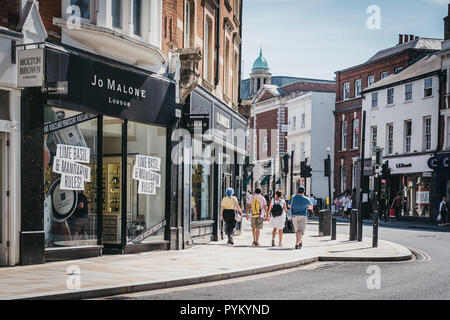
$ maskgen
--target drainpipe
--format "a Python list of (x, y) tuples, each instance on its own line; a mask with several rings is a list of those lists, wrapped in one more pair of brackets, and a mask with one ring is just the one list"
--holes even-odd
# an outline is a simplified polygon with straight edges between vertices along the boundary
[(216, 87), (219, 83), (219, 79), (220, 79), (219, 75), (219, 71), (220, 61), (219, 62), (220, 56), (220, 20), (221, 4), (222, 0), (218, 0), (218, 6), (216, 18), (216, 27), (217, 25), (216, 34), (216, 66), (215, 81), (215, 85)]
[(239, 22), (240, 22), (239, 31), (240, 42), (239, 49), (239, 70), (238, 77), (239, 75), (238, 94), (238, 111), (239, 109), (239, 105), (240, 107), (242, 102), (241, 95), (241, 91), (242, 71), (242, 21), (243, 13), (242, 15), (243, 5), (243, 0), (241, 0), (240, 3), (240, 8), (239, 13), (240, 11)]
[[(441, 122), (441, 112), (440, 112), (443, 108), (443, 103), (442, 105), (443, 97), (443, 90), (444, 72), (441, 70), (439, 73), (439, 94), (438, 113), (438, 135), (437, 139), (438, 143), (437, 147), (436, 152), (437, 153), (442, 151), (445, 139), (444, 137), (444, 141), (440, 142)], [(447, 97), (443, 98), (446, 99), (446, 98)]]

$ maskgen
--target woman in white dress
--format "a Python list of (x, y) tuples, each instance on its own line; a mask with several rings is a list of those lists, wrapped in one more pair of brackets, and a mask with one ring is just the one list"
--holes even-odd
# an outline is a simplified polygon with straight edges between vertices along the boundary
[(279, 245), (281, 248), (282, 244), (283, 230), (285, 226), (287, 208), (285, 200), (282, 199), (282, 192), (278, 190), (275, 194), (275, 198), (271, 202), (269, 208), (270, 218), (269, 227), (273, 228), (272, 237), (272, 246), (275, 247), (275, 238), (278, 230), (279, 234)]

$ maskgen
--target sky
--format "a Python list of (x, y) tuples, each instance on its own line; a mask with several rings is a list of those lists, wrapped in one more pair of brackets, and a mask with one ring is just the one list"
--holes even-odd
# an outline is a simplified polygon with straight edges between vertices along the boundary
[[(422, 37), (444, 39), (444, 24), (443, 19), (448, 13), (448, 0), (278, 0), (243, 0), (243, 78), (248, 79), (254, 61), (258, 56), (262, 45), (263, 55), (267, 60), (273, 76), (289, 76), (333, 80), (335, 72), (365, 62), (378, 51), (398, 44), (398, 34), (411, 34)], [(376, 11), (367, 9), (376, 5), (379, 9), (379, 19)], [(371, 28), (367, 27), (369, 19)]]

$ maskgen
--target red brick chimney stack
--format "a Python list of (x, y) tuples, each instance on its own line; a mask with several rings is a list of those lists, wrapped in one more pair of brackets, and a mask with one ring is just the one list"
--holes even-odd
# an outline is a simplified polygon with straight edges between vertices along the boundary
[(399, 34), (399, 40), (398, 44), (403, 44), (403, 35), (401, 34)]

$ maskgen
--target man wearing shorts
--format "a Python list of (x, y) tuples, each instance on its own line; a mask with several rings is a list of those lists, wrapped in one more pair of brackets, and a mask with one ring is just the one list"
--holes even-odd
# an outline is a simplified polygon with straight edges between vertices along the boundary
[(305, 233), (307, 222), (307, 214), (308, 210), (313, 210), (313, 205), (310, 199), (304, 196), (305, 190), (304, 186), (298, 186), (298, 194), (294, 196), (291, 201), (291, 217), (296, 235), (296, 242), (295, 249), (297, 250), (302, 248), (302, 239)]
[(253, 237), (253, 241), (252, 246), (259, 246), (259, 240), (260, 232), (263, 228), (264, 220), (269, 218), (268, 217), (267, 203), (265, 199), (261, 194), (263, 190), (257, 188), (254, 195), (248, 199), (246, 215), (247, 222), (249, 219), (249, 211), (251, 211), (251, 222)]

